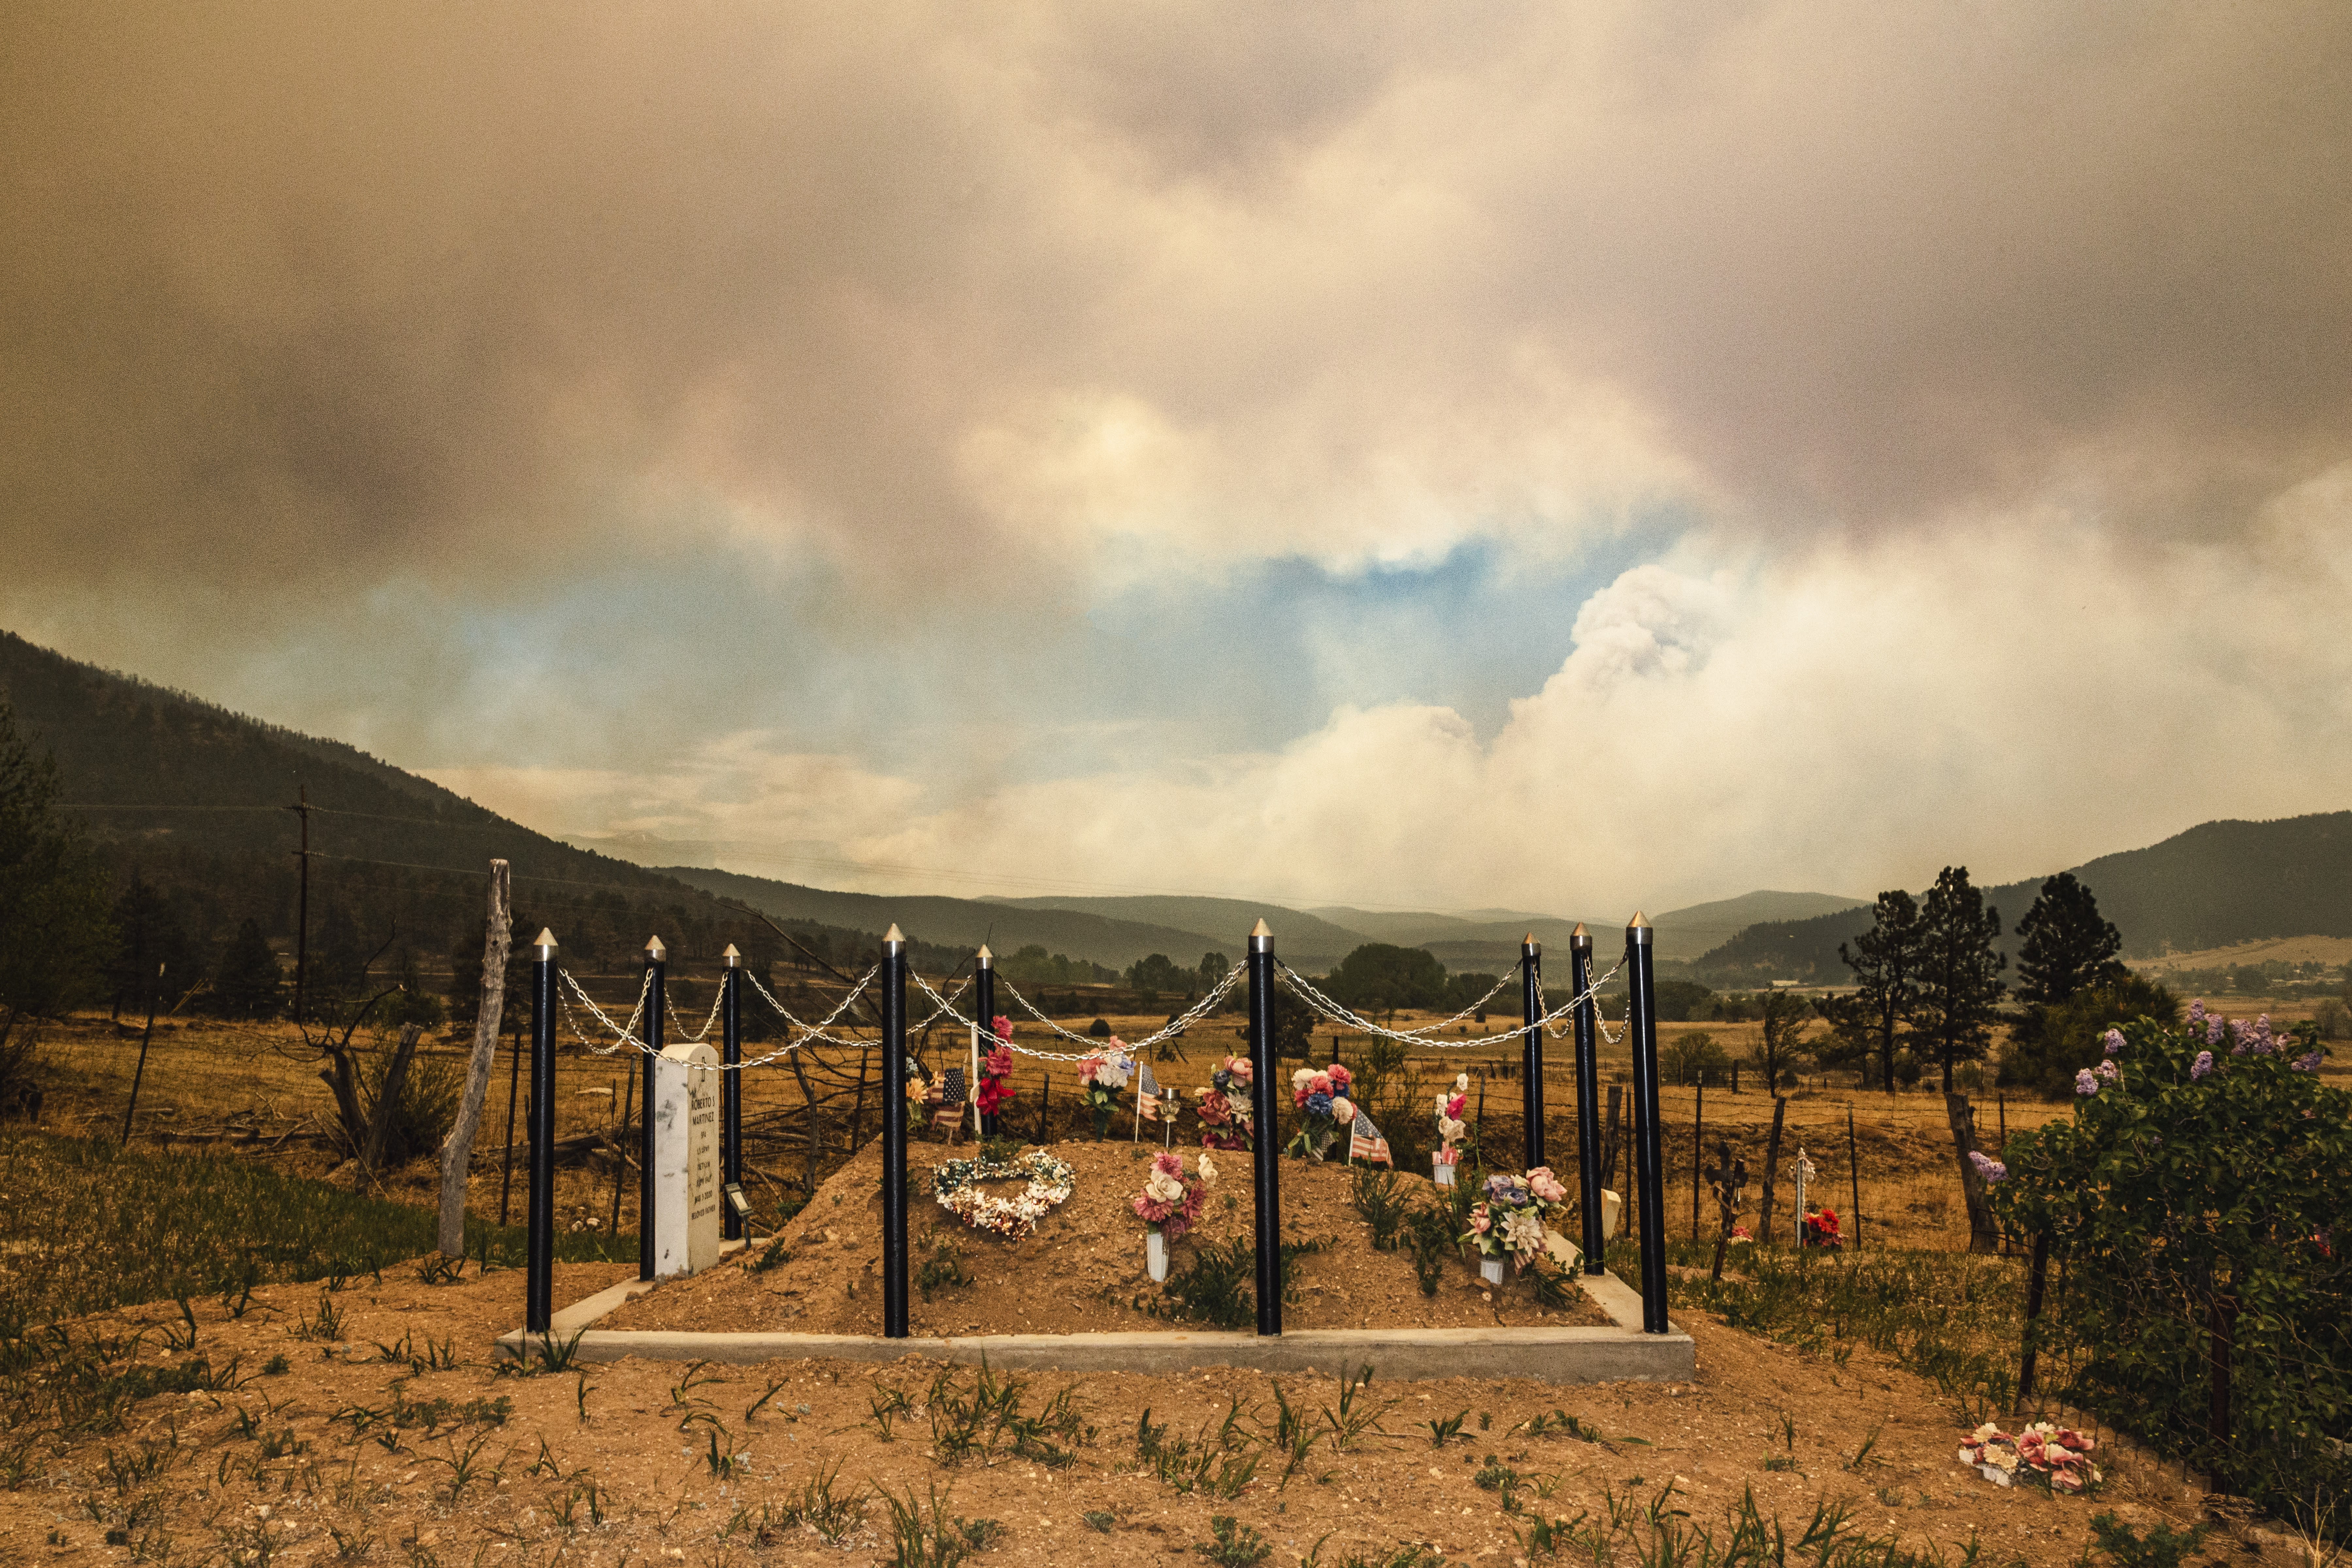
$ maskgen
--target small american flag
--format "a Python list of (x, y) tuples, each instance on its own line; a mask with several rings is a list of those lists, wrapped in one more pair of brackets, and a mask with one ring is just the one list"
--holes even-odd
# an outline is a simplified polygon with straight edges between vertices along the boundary
[(1360, 1110), (1352, 1121), (1350, 1130), (1349, 1156), (1350, 1161), (1375, 1162), (1393, 1165), (1389, 1142), (1366, 1114)]

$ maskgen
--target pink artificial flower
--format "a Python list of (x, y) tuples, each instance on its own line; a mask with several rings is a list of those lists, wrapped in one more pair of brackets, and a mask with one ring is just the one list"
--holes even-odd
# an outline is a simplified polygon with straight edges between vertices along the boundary
[(1235, 1080), (1244, 1083), (1253, 1082), (1254, 1068), (1249, 1058), (1235, 1057), (1227, 1058), (1225, 1065), (1228, 1072)]
[(1310, 1078), (1308, 1088), (1310, 1093), (1322, 1093), (1328, 1094), (1333, 1091), (1334, 1080), (1328, 1072), (1318, 1072)]
[(1352, 1077), (1349, 1070), (1339, 1064), (1335, 1062), (1328, 1067), (1328, 1075), (1331, 1082), (1342, 1090), (1351, 1086)]
[(1007, 1016), (998, 1015), (993, 1017), (992, 1023), (992, 1031), (999, 1041), (1008, 1042), (1012, 1039), (1013, 1032), (1012, 1020)]
[(1461, 1119), (1467, 1106), (1467, 1095), (1456, 1093), (1446, 1101), (1445, 1113), (1448, 1119), (1457, 1121)]
[(1013, 1055), (1008, 1047), (1000, 1046), (984, 1054), (982, 1059), (982, 1069), (984, 1076), (998, 1078), (1008, 1076), (1013, 1071)]
[(1565, 1188), (1549, 1167), (1539, 1166), (1527, 1173), (1528, 1185), (1538, 1199), (1549, 1205), (1564, 1201), (1567, 1195)]

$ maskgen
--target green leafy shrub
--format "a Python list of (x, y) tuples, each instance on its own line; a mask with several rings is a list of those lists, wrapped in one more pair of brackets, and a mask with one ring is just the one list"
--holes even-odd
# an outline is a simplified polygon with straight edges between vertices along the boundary
[(2104, 1034), (2098, 1065), (2077, 1071), (2074, 1116), (2010, 1138), (2003, 1163), (1988, 1163), (1996, 1215), (2017, 1236), (2045, 1236), (2068, 1280), (2034, 1328), (2042, 1352), (2063, 1351), (2073, 1370), (2069, 1397), (2099, 1412), (2167, 1455), (2194, 1461), (2264, 1504), (2293, 1510), (2296, 1499), (2352, 1484), (2344, 1442), (2352, 1436), (2352, 1284), (2332, 1228), (2352, 1210), (2352, 1094), (2323, 1085), (2317, 1071), (2325, 1052), (2308, 1024), (2281, 1035), (2266, 1020), (2232, 1026), (2196, 1005), (2181, 1027), (2143, 1018)]

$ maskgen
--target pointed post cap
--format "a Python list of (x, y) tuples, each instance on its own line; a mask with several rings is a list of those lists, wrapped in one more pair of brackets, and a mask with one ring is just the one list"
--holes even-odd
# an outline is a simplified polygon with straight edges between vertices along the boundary
[(667, 955), (667, 949), (657, 935), (653, 935), (648, 938), (645, 952), (649, 962), (657, 963), (663, 962)]
[(903, 946), (906, 940), (898, 925), (893, 921), (883, 938), (885, 946)]
[(1654, 933), (1651, 924), (1644, 914), (1637, 910), (1627, 927), (1627, 938), (1629, 945), (1647, 946), (1651, 944)]
[(1590, 949), (1592, 945), (1592, 939), (1585, 923), (1580, 921), (1571, 931), (1570, 942), (1572, 949)]
[(981, 969), (992, 969), (993, 955), (989, 947), (984, 943), (978, 948), (975, 957), (976, 966)]
[(543, 927), (533, 945), (542, 954), (552, 954), (559, 944), (551, 929)]
[(740, 966), (741, 963), (741, 955), (738, 948), (730, 942), (722, 952), (722, 961), (726, 966), (731, 968)]
[(1248, 935), (1248, 946), (1250, 952), (1271, 952), (1273, 944), (1273, 932), (1264, 919), (1260, 917)]

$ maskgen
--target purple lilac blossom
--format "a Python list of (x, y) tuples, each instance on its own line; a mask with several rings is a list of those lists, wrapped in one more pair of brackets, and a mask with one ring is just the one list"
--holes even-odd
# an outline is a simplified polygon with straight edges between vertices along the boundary
[(2005, 1179), (2008, 1173), (2004, 1163), (1989, 1157), (1979, 1152), (1971, 1151), (1969, 1157), (1971, 1163), (1982, 1179), (1989, 1183), (1997, 1183)]
[(2075, 1079), (2075, 1091), (2080, 1096), (2092, 1096), (2097, 1094), (2098, 1083), (2093, 1073), (2088, 1069), (2083, 1069), (2077, 1072)]
[(2102, 1059), (2094, 1069), (2097, 1077), (2110, 1083), (2116, 1082), (2121, 1075), (2114, 1061)]
[(2188, 1022), (2193, 1027), (2200, 1026), (2206, 1017), (2206, 1010), (2200, 997), (2191, 1002), (2188, 1016)]
[(2190, 1076), (2192, 1080), (2200, 1079), (2208, 1076), (2214, 1070), (2215, 1063), (2213, 1053), (2209, 1049), (2199, 1053), (2192, 1066)]
[(2105, 1056), (2112, 1057), (2119, 1055), (2125, 1048), (2126, 1041), (2118, 1029), (2111, 1027), (2103, 1036)]
[(2322, 1060), (2322, 1054), (2318, 1049), (2315, 1049), (2296, 1059), (2292, 1065), (2294, 1070), (2308, 1072), (2317, 1071)]

